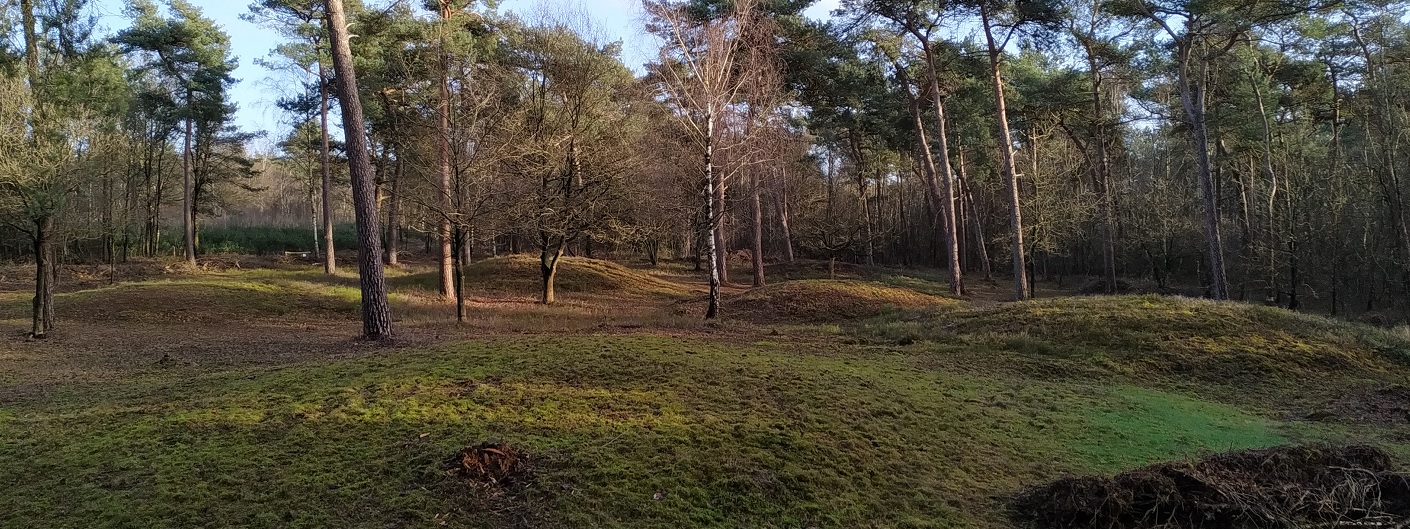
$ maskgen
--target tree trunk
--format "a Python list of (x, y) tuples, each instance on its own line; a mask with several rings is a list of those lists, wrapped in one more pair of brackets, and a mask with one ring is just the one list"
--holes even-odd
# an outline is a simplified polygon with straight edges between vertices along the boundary
[(310, 186), (308, 196), (310, 208), (309, 213), (312, 227), (313, 245), (313, 249), (314, 255), (321, 255), (319, 215), (318, 214), (318, 203), (310, 181)]
[(381, 259), (378, 215), (363, 116), (342, 0), (324, 0), (327, 15), (326, 22), (332, 39), (331, 48), (337, 86), (336, 90), (341, 104), (354, 203), (359, 247), (358, 254), (364, 337), (372, 340), (388, 338), (392, 335), (392, 320), (387, 293), (387, 287)]
[(329, 107), (326, 73), (320, 56), (318, 62), (318, 74), (320, 86), (321, 140), (321, 159), (322, 173), (321, 177), (322, 197), (322, 223), (325, 245), (323, 257), (325, 274), (336, 274), (336, 267), (332, 212), (331, 185), (331, 172), (329, 156), (330, 144), (328, 123)]
[[(182, 158), (183, 180), (183, 196), (184, 256), (186, 262), (193, 265), (196, 263), (196, 253), (194, 207), (194, 185), (192, 171), (192, 122), (190, 118), (185, 120), (184, 149)], [(187, 99), (188, 107), (191, 102), (191, 95), (188, 89)]]
[(868, 187), (864, 171), (859, 169), (857, 175), (857, 182), (858, 186), (860, 214), (862, 219), (862, 223), (864, 243), (864, 264), (871, 266), (875, 264), (874, 235), (869, 201), (867, 195), (867, 191)]
[(390, 266), (397, 266), (399, 257), (399, 240), (401, 235), (400, 226), (400, 189), (403, 173), (403, 161), (398, 147), (395, 161), (388, 206), (387, 223), (387, 239), (385, 255), (386, 264)]
[(759, 287), (765, 285), (765, 276), (763, 250), (763, 211), (761, 199), (761, 188), (759, 174), (760, 167), (750, 167), (752, 219), (751, 253), (753, 272), (753, 287)]
[(566, 244), (562, 239), (551, 241), (544, 239), (540, 249), (541, 295), (541, 303), (547, 305), (556, 304), (555, 283), (558, 264), (564, 253)]
[(1102, 76), (1099, 69), (1097, 52), (1089, 46), (1085, 46), (1091, 79), (1091, 90), (1093, 110), (1092, 120), (1094, 133), (1093, 143), (1096, 152), (1093, 167), (1095, 172), (1097, 188), (1101, 202), (1103, 231), (1102, 235), (1103, 269), (1105, 280), (1105, 290), (1107, 294), (1117, 294), (1117, 277), (1115, 241), (1116, 237), (1114, 193), (1112, 188), (1111, 167), (1107, 144), (1107, 130), (1106, 107), (1102, 95)]
[(1216, 188), (1211, 169), (1204, 105), (1204, 84), (1203, 73), (1198, 81), (1190, 79), (1190, 64), (1193, 44), (1186, 39), (1178, 43), (1180, 50), (1178, 73), (1179, 81), (1179, 95), (1192, 132), (1203, 202), (1207, 249), (1207, 264), (1210, 277), (1210, 297), (1217, 300), (1228, 300), (1229, 294), (1224, 259)]
[(958, 182), (962, 196), (962, 202), (968, 204), (973, 221), (976, 250), (985, 282), (993, 282), (992, 264), (988, 252), (983, 223), (971, 190), (968, 185), (967, 170), (963, 147), (958, 152), (958, 177)]
[(1024, 240), (1018, 177), (1015, 164), (1010, 129), (1008, 125), (1003, 83), (1000, 67), (1000, 56), (1002, 51), (995, 42), (987, 8), (981, 8), (981, 19), (988, 47), (991, 82), (996, 106), (996, 122), (999, 136), (998, 141), (1004, 164), (1002, 168), (1008, 181), (1008, 197), (1011, 205), (1010, 212), (1010, 222), (1012, 234), (1012, 249), (1015, 300), (1026, 300), (1031, 296), (1026, 274)]
[(780, 221), (782, 234), (784, 243), (785, 257), (788, 263), (792, 263), (795, 259), (791, 230), (789, 221), (790, 213), (788, 206), (788, 197), (787, 174), (786, 169), (780, 169), (780, 191), (779, 195), (775, 197), (775, 207)]
[(720, 301), (720, 287), (722, 280), (721, 270), (723, 265), (721, 257), (717, 251), (716, 242), (719, 237), (721, 214), (716, 210), (721, 208), (723, 202), (716, 199), (719, 186), (716, 181), (713, 159), (715, 119), (713, 109), (707, 110), (704, 164), (706, 188), (705, 187), (707, 232), (705, 238), (705, 252), (708, 256), (709, 282), (708, 304), (705, 319), (714, 319), (718, 317)]
[[(452, 212), (451, 194), (452, 176), (450, 153), (451, 134), (450, 115), (449, 58), (444, 49), (444, 39), (440, 53), (441, 69), (438, 85), (439, 96), (437, 102), (437, 161), (439, 173), (440, 215), (438, 234), (439, 238), (440, 292), (443, 297), (449, 297), (453, 291), (452, 249), (450, 216)], [(447, 7), (442, 10), (443, 18), (448, 19), (450, 15)]]
[(463, 232), (461, 226), (457, 224), (454, 228), (453, 232), (454, 242), (454, 289), (456, 304), (457, 323), (464, 323), (467, 315), (466, 308), (466, 300), (464, 290), (464, 281), (463, 268), (465, 261), (463, 258), (462, 250), (465, 245), (464, 240), (462, 236)]
[(955, 204), (954, 176), (950, 165), (945, 110), (937, 87), (936, 89), (934, 105), (937, 116), (937, 143), (939, 150), (936, 166), (936, 175), (939, 182), (939, 198), (942, 221), (939, 226), (943, 231), (942, 242), (945, 246), (947, 254), (947, 269), (949, 276), (951, 294), (958, 295), (963, 294), (963, 273), (960, 262), (959, 243), (959, 232)]
[(53, 313), (53, 287), (51, 281), (54, 275), (52, 236), (54, 221), (52, 217), (46, 216), (35, 220), (34, 246), (36, 267), (35, 294), (33, 299), (32, 326), (31, 337), (42, 340), (54, 328)]
[(713, 219), (713, 230), (712, 234), (714, 241), (713, 251), (718, 262), (718, 271), (721, 284), (729, 284), (729, 269), (728, 242), (726, 234), (726, 228), (724, 186), (723, 181), (716, 181), (714, 191), (714, 202), (716, 210)]

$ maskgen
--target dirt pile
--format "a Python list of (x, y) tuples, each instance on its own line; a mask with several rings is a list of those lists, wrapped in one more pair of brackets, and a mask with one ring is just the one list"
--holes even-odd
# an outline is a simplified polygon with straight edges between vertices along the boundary
[(510, 491), (521, 489), (533, 480), (530, 462), (530, 454), (496, 441), (489, 441), (462, 449), (445, 462), (449, 473), (456, 476), (472, 487), (498, 492)]
[(1303, 446), (1229, 452), (1198, 460), (1162, 463), (1108, 477), (1071, 477), (1021, 492), (1010, 504), (1012, 520), (1019, 526), (1036, 529), (1098, 528), (1103, 529), (1288, 529), (1314, 527), (1406, 527), (1410, 520), (1410, 477), (1395, 472), (1391, 456), (1379, 449), (1370, 446), (1312, 447)]

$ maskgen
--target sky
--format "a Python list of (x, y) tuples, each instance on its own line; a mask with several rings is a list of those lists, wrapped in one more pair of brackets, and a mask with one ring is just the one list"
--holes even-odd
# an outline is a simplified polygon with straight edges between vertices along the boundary
[[(231, 37), (232, 55), (238, 57), (239, 67), (234, 74), (238, 82), (232, 90), (232, 98), (239, 106), (236, 122), (245, 131), (268, 131), (268, 137), (256, 141), (252, 147), (263, 150), (274, 144), (285, 127), (284, 118), (274, 104), (285, 87), (293, 86), (286, 74), (271, 71), (255, 63), (255, 59), (265, 58), (280, 41), (280, 37), (275, 31), (240, 19), (240, 15), (247, 12), (250, 0), (190, 0)], [(654, 56), (656, 44), (653, 38), (644, 34), (640, 0), (500, 0), (499, 11), (503, 13), (515, 13), (527, 21), (533, 21), (543, 9), (565, 7), (587, 13), (597, 27), (611, 39), (620, 39), (623, 43), (622, 61), (635, 68)], [(94, 0), (93, 5), (101, 26), (113, 33), (130, 25), (123, 13), (126, 0)], [(819, 0), (805, 13), (810, 17), (822, 19), (838, 6), (839, 0)], [(368, 4), (383, 3), (375, 0)]]

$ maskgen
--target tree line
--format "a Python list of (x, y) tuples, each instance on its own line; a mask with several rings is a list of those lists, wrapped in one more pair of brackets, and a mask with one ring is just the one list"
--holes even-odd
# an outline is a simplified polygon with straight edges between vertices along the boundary
[[(0, 56), (0, 118), (9, 122), (0, 141), (0, 200), (6, 222), (0, 252), (36, 262), (35, 337), (51, 330), (56, 259), (114, 262), (172, 251), (193, 264), (201, 253), (200, 226), (235, 207), (231, 196), (258, 192), (273, 177), (299, 188), (311, 238), (328, 274), (337, 271), (332, 229), (340, 210), (356, 219), (365, 299), (371, 299), (367, 335), (391, 334), (380, 267), (397, 265), (408, 241), (421, 239), (438, 265), (439, 291), (465, 314), (462, 267), (488, 253), (531, 252), (539, 256), (543, 303), (555, 302), (554, 279), (563, 255), (620, 255), (687, 260), (710, 279), (708, 318), (719, 314), (719, 286), (733, 282), (766, 283), (766, 262), (810, 258), (945, 269), (953, 294), (965, 294), (967, 281), (1009, 281), (1015, 300), (1031, 297), (1036, 280), (1096, 277), (1093, 289), (1112, 293), (1141, 278), (1163, 290), (1344, 314), (1403, 310), (1410, 287), (1410, 230), (1405, 193), (1410, 43), (1404, 3), (1290, 0), (845, 0), (826, 22), (805, 17), (808, 0), (644, 0), (645, 27), (659, 51), (638, 69), (623, 63), (621, 44), (569, 7), (523, 19), (475, 0), (419, 0), (372, 5), (334, 0), (260, 0), (244, 15), (282, 37), (264, 63), (296, 81), (278, 105), (289, 119), (273, 153), (249, 152), (254, 133), (236, 129), (229, 36), (185, 0), (129, 2), (127, 28), (100, 37), (84, 0), (23, 0), (6, 12), (9, 45)], [(179, 225), (180, 249), (162, 244)]]

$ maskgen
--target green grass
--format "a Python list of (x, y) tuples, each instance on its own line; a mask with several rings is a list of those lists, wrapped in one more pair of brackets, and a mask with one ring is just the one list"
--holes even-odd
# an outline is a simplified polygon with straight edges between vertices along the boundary
[[(512, 335), (414, 340), (398, 348), (361, 348), (332, 356), (222, 367), (137, 365), (98, 384), (63, 384), (39, 395), (4, 392), (27, 383), (4, 355), (28, 345), (0, 344), (0, 527), (522, 527), (829, 527), (1000, 528), (1003, 498), (1021, 488), (1072, 473), (1102, 473), (1210, 452), (1297, 442), (1351, 439), (1380, 443), (1404, 455), (1405, 426), (1291, 422), (1278, 404), (1293, 396), (1403, 378), (1404, 338), (1366, 327), (1257, 307), (1141, 297), (1054, 299), (984, 308), (949, 301), (865, 320), (798, 324), (782, 335), (741, 326), (560, 332), (557, 321), (582, 308), (525, 306)], [(231, 272), (77, 292), (61, 297), (60, 309), (97, 311), (114, 306), (162, 317), (180, 308), (194, 331), (221, 341), (220, 325), (297, 316), (353, 328), (355, 279), (303, 270)], [(519, 496), (494, 499), (447, 476), (441, 463), (458, 449), (493, 438), (536, 454), (537, 481)], [(631, 269), (573, 261), (585, 290), (614, 288), (611, 278), (638, 280)], [(797, 282), (796, 287), (894, 295), (897, 287), (850, 281)], [(631, 292), (667, 311), (673, 300), (652, 297), (686, 287), (667, 283)], [(150, 320), (130, 314), (96, 321), (94, 325), (141, 326)], [(397, 277), (400, 289), (413, 289), (421, 271)], [(508, 288), (519, 278), (484, 278)], [(523, 266), (508, 259), (485, 267)]]

